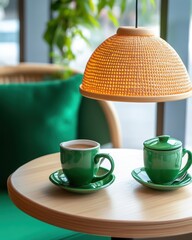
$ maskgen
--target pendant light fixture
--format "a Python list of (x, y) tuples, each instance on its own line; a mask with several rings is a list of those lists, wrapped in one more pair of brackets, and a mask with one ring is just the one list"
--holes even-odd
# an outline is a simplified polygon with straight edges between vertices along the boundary
[(125, 27), (123, 26), (118, 28), (116, 34), (105, 40), (92, 54), (87, 64), (85, 69), (83, 81), (80, 87), (81, 94), (89, 98), (114, 101), (135, 102), (162, 102), (179, 100), (187, 98), (192, 95), (192, 84), (186, 69), (181, 59), (175, 50), (165, 41), (162, 38), (155, 36), (151, 30), (137, 27), (138, 3), (136, 0), (136, 20), (135, 27)]

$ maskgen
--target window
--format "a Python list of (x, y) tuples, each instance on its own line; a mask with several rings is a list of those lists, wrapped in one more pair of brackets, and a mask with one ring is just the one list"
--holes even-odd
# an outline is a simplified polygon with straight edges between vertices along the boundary
[(1, 51), (0, 58), (0, 65), (7, 65), (14, 64), (18, 63), (19, 59), (19, 22), (17, 14), (17, 1), (15, 0), (3, 0), (5, 1), (1, 1), (0, 8), (0, 53)]

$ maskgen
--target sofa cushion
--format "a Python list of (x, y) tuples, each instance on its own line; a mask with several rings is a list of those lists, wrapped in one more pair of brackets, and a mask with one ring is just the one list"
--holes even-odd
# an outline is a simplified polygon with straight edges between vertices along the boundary
[(20, 166), (30, 160), (43, 155), (60, 151), (59, 150), (59, 143), (63, 141), (74, 139), (77, 137), (77, 130), (78, 112), (81, 100), (81, 96), (79, 92), (79, 86), (82, 80), (82, 74), (78, 74), (67, 80), (53, 80), (37, 82), (4, 84), (0, 86), (0, 152), (0, 188), (5, 188), (7, 177)]

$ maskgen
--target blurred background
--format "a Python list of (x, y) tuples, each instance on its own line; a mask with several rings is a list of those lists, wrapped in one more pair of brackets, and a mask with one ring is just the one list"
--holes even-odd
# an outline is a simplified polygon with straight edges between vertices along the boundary
[[(43, 38), (47, 22), (51, 19), (50, 0), (0, 0), (0, 65), (15, 65), (20, 62), (47, 63), (51, 61), (49, 52), (50, 48)], [(157, 103), (129, 103), (113, 102), (116, 108), (120, 119), (123, 137), (123, 147), (141, 149), (144, 140), (151, 138), (157, 135)], [(182, 59), (191, 76), (192, 72), (192, 26), (191, 22), (192, 16), (192, 0), (187, 0), (183, 1), (177, 0), (169, 0), (167, 9), (167, 40), (176, 50)], [(168, 134), (183, 141), (184, 147), (192, 148), (192, 98), (176, 102), (165, 103), (164, 112), (160, 123), (164, 134)], [(82, 29), (91, 44), (88, 45), (78, 37), (73, 41), (72, 47), (77, 57), (76, 60), (69, 62), (70, 66), (83, 72), (90, 56), (96, 47), (108, 37), (116, 33), (117, 28), (110, 22), (107, 14), (107, 10), (103, 9), (100, 15), (101, 28), (92, 29), (84, 28)], [(160, 35), (162, 20), (162, 10), (161, 5), (164, 0), (153, 0), (155, 1), (146, 0), (144, 5), (141, 4), (139, 10), (139, 27), (148, 27), (153, 29), (156, 35)], [(113, 13), (118, 20), (120, 25), (134, 26), (135, 22), (135, 0), (127, 0), (126, 9), (122, 15), (120, 12), (120, 0), (113, 9)], [(57, 59), (52, 61), (57, 63)], [(52, 50), (57, 52), (57, 49)]]

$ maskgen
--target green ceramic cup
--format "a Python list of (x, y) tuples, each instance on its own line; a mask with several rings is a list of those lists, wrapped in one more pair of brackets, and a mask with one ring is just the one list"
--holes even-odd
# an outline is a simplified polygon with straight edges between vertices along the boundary
[[(69, 182), (73, 186), (81, 186), (89, 184), (93, 182), (101, 180), (113, 173), (114, 167), (114, 163), (113, 159), (109, 154), (105, 153), (99, 153), (100, 149), (100, 144), (94, 141), (90, 140), (79, 139), (60, 143), (60, 158), (63, 171)], [(97, 173), (99, 169), (101, 164), (106, 158), (110, 164), (110, 168), (108, 172), (101, 176), (98, 176)]]
[[(182, 143), (178, 140), (171, 137), (167, 135), (164, 135), (144, 141), (144, 162), (145, 170), (152, 182), (158, 184), (168, 184), (172, 182), (177, 178), (182, 176), (190, 167), (192, 164), (192, 153), (188, 150), (182, 148)], [(183, 158), (186, 153), (188, 155), (185, 166), (183, 162)]]

